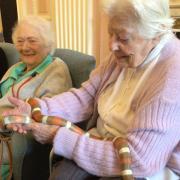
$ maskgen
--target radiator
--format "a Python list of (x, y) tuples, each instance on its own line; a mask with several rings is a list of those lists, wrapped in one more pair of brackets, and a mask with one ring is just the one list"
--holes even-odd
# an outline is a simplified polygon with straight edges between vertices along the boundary
[(89, 54), (92, 54), (92, 0), (56, 0), (54, 5), (55, 9), (55, 19), (56, 33), (57, 47), (62, 48), (67, 48), (72, 49)]

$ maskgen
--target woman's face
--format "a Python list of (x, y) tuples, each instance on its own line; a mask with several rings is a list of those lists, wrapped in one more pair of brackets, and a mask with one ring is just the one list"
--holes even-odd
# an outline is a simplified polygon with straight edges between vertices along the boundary
[(126, 26), (122, 23), (116, 19), (115, 18), (111, 20), (109, 24), (110, 46), (110, 50), (114, 53), (117, 63), (122, 65), (126, 67), (136, 67), (143, 63), (145, 59), (156, 44), (158, 40), (152, 39), (146, 39), (139, 35), (137, 30), (135, 28)]
[(22, 61), (27, 65), (27, 69), (28, 71), (39, 65), (48, 54), (49, 50), (46, 46), (43, 39), (38, 31), (33, 27), (27, 24), (25, 25), (21, 25), (17, 30), (17, 36), (15, 44), (16, 48), (19, 52), (21, 61)]

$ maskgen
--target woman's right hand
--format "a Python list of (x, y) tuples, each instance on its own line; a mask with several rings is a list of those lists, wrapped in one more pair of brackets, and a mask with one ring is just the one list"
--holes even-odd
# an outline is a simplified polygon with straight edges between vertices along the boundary
[(25, 125), (27, 129), (27, 130), (31, 131), (31, 132), (36, 140), (42, 144), (50, 143), (50, 145), (53, 141), (54, 137), (56, 134), (56, 133), (60, 127), (55, 125), (49, 125), (37, 122), (33, 121), (35, 122), (33, 122), (29, 124)]

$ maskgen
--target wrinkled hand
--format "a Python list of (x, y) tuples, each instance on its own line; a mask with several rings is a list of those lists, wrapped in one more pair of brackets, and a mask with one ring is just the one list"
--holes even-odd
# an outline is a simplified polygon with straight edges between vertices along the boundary
[(15, 106), (15, 108), (13, 109), (7, 110), (1, 114), (3, 115), (1, 116), (5, 116), (18, 115), (22, 115), (31, 116), (31, 106), (29, 104), (22, 100), (18, 99), (14, 97), (8, 97), (9, 102)]
[(26, 126), (26, 130), (30, 130), (32, 133), (35, 139), (39, 142), (43, 144), (48, 143), (52, 143), (55, 135), (57, 131), (59, 128), (59, 126), (53, 125), (49, 125), (36, 122), (32, 122), (34, 123), (31, 123), (27, 125)]
[(6, 127), (6, 129), (8, 129), (12, 131), (17, 132), (21, 134), (27, 134), (27, 130), (28, 130), (26, 126), (27, 125), (21, 124), (15, 124), (11, 123), (13, 124), (8, 124)]
[[(38, 123), (34, 121), (35, 122), (33, 122), (29, 124), (8, 124), (7, 127), (9, 129), (15, 131), (19, 133), (25, 134), (29, 131), (31, 131), (33, 135), (36, 140), (43, 144), (48, 143), (52, 143), (53, 141), (53, 139), (56, 133), (60, 126), (41, 124), (43, 123)], [(15, 107), (14, 109), (8, 110), (4, 112), (3, 112), (2, 116), (22, 115), (23, 115), (32, 117), (31, 116), (31, 106), (27, 103), (19, 99), (12, 97), (8, 97), (8, 99)]]
[[(15, 106), (15, 108), (13, 109), (6, 110), (6, 111), (2, 113), (2, 116), (6, 116), (19, 115), (31, 116), (31, 106), (27, 103), (22, 100), (12, 97), (8, 97), (9, 102)], [(6, 126), (7, 129), (15, 131), (19, 133), (21, 133), (26, 134), (27, 132), (26, 126), (23, 124), (10, 124)]]

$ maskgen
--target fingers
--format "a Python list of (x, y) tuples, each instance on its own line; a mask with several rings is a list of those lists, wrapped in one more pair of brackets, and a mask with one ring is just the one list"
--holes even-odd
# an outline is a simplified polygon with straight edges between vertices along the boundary
[(9, 95), (8, 99), (10, 103), (16, 106), (20, 106), (24, 104), (24, 101), (21, 100), (17, 98), (10, 96)]
[(8, 110), (3, 112), (2, 115), (3, 116), (7, 116), (12, 115), (10, 116), (15, 115), (19, 115), (19, 111), (18, 113), (17, 109), (11, 109), (13, 110)]
[(8, 99), (10, 102), (11, 103), (16, 107), (13, 109), (6, 110), (2, 115), (5, 116), (16, 115), (20, 115), (31, 116), (31, 106), (27, 103), (22, 100), (12, 97), (8, 97)]
[(23, 125), (24, 124), (8, 124), (6, 127), (6, 128), (15, 132), (17, 132), (21, 134), (27, 134), (27, 130), (26, 129)]

